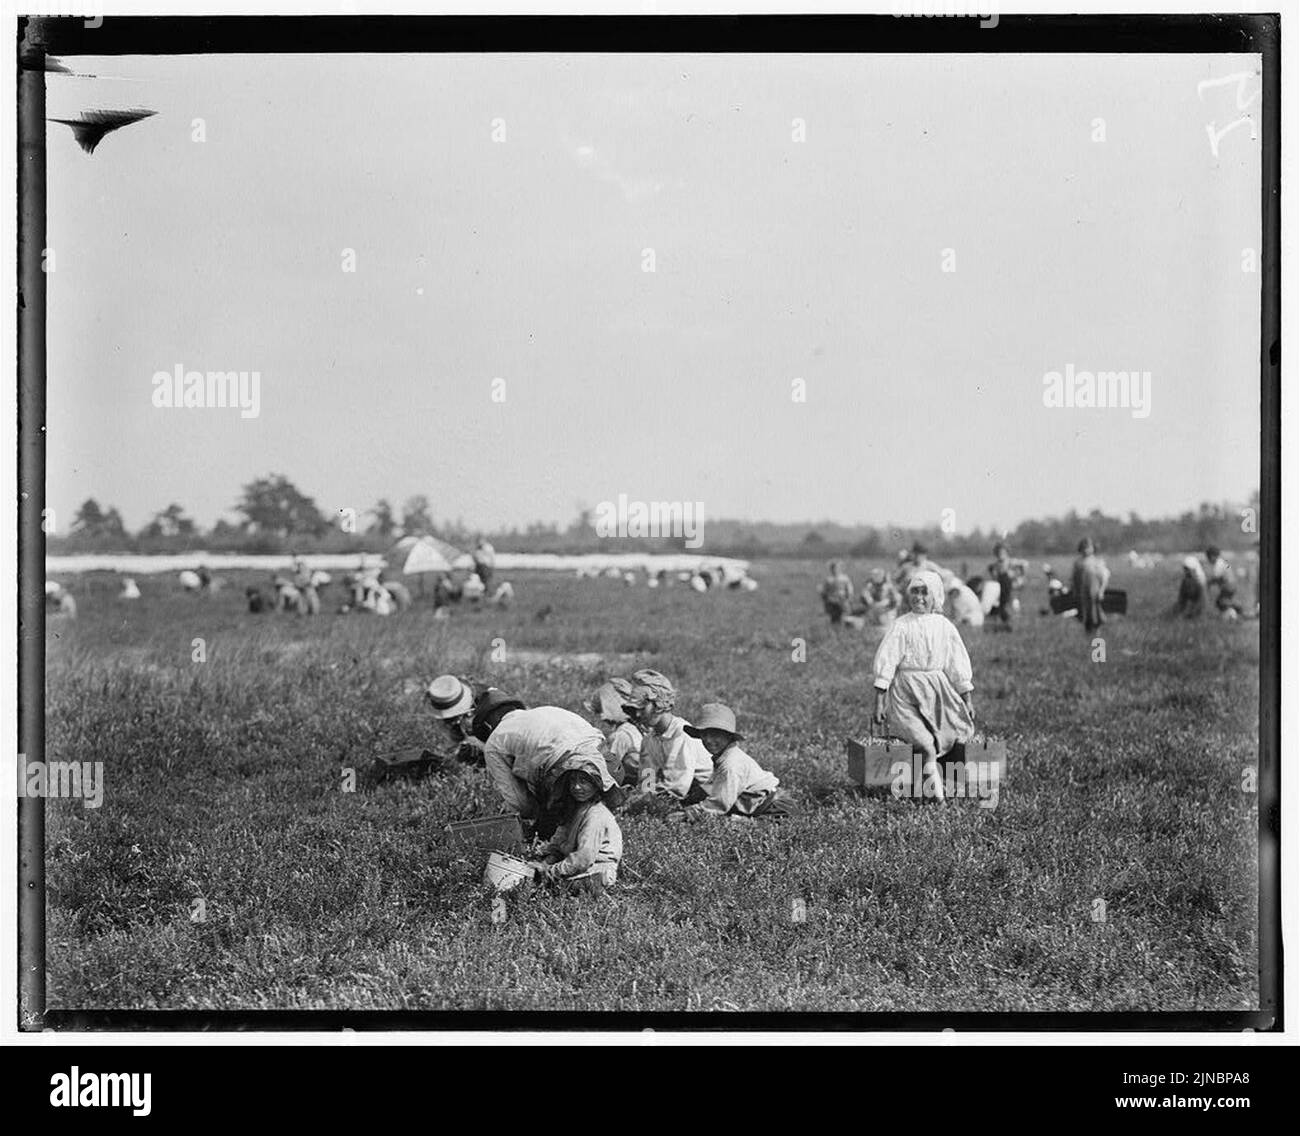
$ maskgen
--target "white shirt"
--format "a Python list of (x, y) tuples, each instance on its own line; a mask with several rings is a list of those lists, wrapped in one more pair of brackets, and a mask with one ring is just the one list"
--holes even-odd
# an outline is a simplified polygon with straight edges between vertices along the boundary
[(724, 815), (732, 811), (748, 816), (779, 786), (779, 778), (765, 770), (736, 743), (732, 743), (716, 759), (713, 777), (707, 787), (708, 796), (706, 800), (693, 807), (708, 815)]
[(533, 816), (536, 810), (536, 799), (546, 774), (563, 759), (579, 751), (591, 754), (604, 767), (599, 748), (603, 739), (598, 730), (576, 714), (559, 707), (544, 706), (531, 709), (510, 711), (501, 720), (491, 734), (484, 750), (485, 765), (491, 779), (507, 808), (526, 816)]
[(897, 670), (939, 670), (945, 673), (960, 695), (973, 690), (972, 669), (967, 649), (955, 625), (944, 616), (935, 612), (923, 614), (908, 612), (895, 620), (880, 643), (874, 661), (875, 689), (888, 690)]
[(679, 797), (686, 797), (694, 781), (706, 785), (713, 776), (713, 762), (702, 742), (685, 733), (686, 719), (674, 716), (662, 734), (652, 732), (646, 736), (642, 746), (642, 769), (651, 769), (657, 772), (657, 783)]
[(561, 878), (579, 878), (599, 874), (610, 884), (616, 881), (617, 868), (623, 852), (622, 834), (615, 817), (601, 801), (592, 801), (578, 808), (569, 824), (559, 826), (550, 841), (542, 850), (542, 854), (562, 857), (551, 868), (548, 875)]
[(624, 762), (629, 755), (635, 758), (640, 752), (642, 745), (642, 736), (639, 730), (629, 722), (619, 724), (610, 734), (606, 741), (606, 747), (609, 753), (619, 762)]

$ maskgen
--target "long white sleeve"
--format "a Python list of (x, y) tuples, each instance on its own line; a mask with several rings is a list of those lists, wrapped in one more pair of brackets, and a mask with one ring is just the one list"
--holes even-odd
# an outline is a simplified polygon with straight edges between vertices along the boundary
[(495, 739), (490, 738), (485, 751), (485, 765), (490, 778), (507, 809), (527, 818), (534, 814), (534, 807), (524, 782), (514, 776), (513, 769), (513, 759), (499, 746), (493, 744)]
[(877, 650), (874, 662), (875, 687), (880, 690), (888, 690), (902, 657), (903, 630), (906, 625), (905, 615), (894, 622), (886, 633)]
[(944, 669), (946, 675), (959, 694), (965, 694), (974, 689), (972, 667), (967, 649), (956, 627), (949, 622), (946, 629), (946, 636), (948, 641), (947, 656)]

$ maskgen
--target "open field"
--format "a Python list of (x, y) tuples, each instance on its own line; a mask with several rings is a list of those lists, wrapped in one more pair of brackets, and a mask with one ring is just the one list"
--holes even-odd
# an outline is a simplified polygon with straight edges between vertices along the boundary
[[(962, 801), (942, 808), (856, 796), (845, 777), (844, 737), (865, 732), (875, 632), (830, 633), (815, 594), (824, 564), (756, 563), (757, 592), (696, 594), (684, 587), (655, 590), (563, 575), (511, 573), (520, 600), (512, 611), (468, 611), (438, 622), (426, 606), (396, 618), (248, 616), (237, 586), (206, 598), (182, 595), (171, 579), (142, 579), (142, 601), (118, 604), (108, 578), (78, 581), (79, 619), (47, 625), (47, 759), (104, 762), (103, 806), (51, 799), (47, 811), (49, 1008), (231, 1008), (751, 1010), (1242, 1010), (1257, 1006), (1256, 796), (1242, 791), (1243, 768), (1256, 764), (1259, 624), (1162, 620), (1177, 588), (1176, 568), (1116, 575), (1133, 613), (1106, 625), (1103, 663), (1078, 624), (1036, 615), (1045, 593), (1034, 579), (1014, 635), (968, 631), (980, 727), (1009, 742), (1011, 771), (993, 811)], [(574, 710), (599, 679), (648, 664), (674, 679), (685, 717), (713, 698), (736, 707), (749, 752), (779, 775), (808, 811), (785, 825), (678, 826), (651, 815), (622, 815), (626, 854), (618, 886), (602, 898), (509, 893), (505, 921), (495, 924), (480, 862), (459, 862), (439, 839), (446, 821), (498, 808), (482, 772), (341, 792), (341, 770), (431, 735), (419, 691), (434, 674), (451, 669)], [(807, 661), (793, 661), (794, 639), (807, 639)], [(207, 661), (191, 661), (199, 637)]]

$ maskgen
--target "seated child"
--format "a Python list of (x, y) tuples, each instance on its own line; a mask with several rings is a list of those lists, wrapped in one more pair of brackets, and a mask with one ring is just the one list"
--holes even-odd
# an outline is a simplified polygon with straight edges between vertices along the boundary
[(634, 698), (631, 685), (626, 679), (614, 678), (600, 687), (585, 704), (589, 713), (597, 719), (597, 724), (605, 737), (604, 747), (607, 766), (617, 784), (635, 784), (639, 777), (642, 734), (629, 718), (630, 703)]
[(595, 776), (581, 768), (563, 774), (563, 803), (560, 823), (550, 840), (539, 849), (540, 860), (530, 862), (542, 880), (567, 882), (592, 890), (602, 890), (616, 882), (617, 868), (622, 856), (622, 834), (614, 815), (601, 800), (602, 788)]
[(674, 713), (676, 691), (669, 679), (658, 671), (643, 668), (631, 676), (632, 695), (628, 704), (643, 735), (639, 766), (641, 793), (669, 798), (673, 804), (693, 804), (703, 799), (705, 787), (712, 778), (713, 764), (708, 752), (700, 741), (686, 733), (686, 721)]
[(712, 703), (704, 706), (695, 724), (685, 726), (686, 733), (701, 740), (714, 761), (713, 776), (705, 787), (706, 796), (703, 800), (685, 808), (687, 819), (694, 820), (730, 815), (749, 818), (786, 816), (790, 814), (788, 802), (776, 776), (765, 770), (737, 744), (744, 737), (737, 732), (735, 714), (722, 703)]
[(874, 626), (887, 627), (894, 619), (900, 604), (900, 598), (896, 588), (883, 569), (876, 568), (871, 570), (868, 582), (861, 591), (861, 600), (865, 607), (865, 612)]

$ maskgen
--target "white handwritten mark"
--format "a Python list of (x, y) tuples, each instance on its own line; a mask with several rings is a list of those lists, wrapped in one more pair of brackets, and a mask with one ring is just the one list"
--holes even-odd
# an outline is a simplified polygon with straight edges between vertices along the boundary
[[(1257, 100), (1262, 98), (1262, 86), (1247, 97), (1247, 91), (1250, 80), (1259, 78), (1250, 71), (1240, 71), (1219, 78), (1199, 81), (1197, 85), (1198, 100), (1204, 101), (1205, 89), (1223, 86), (1232, 83), (1236, 83), (1235, 100), (1237, 110), (1244, 110)], [(1257, 141), (1259, 136), (1254, 121), (1250, 115), (1242, 115), (1221, 129), (1217, 129), (1217, 124), (1213, 120), (1205, 126), (1213, 157), (1219, 157), (1219, 143), (1232, 129), (1244, 123), (1249, 126), (1251, 139)]]

